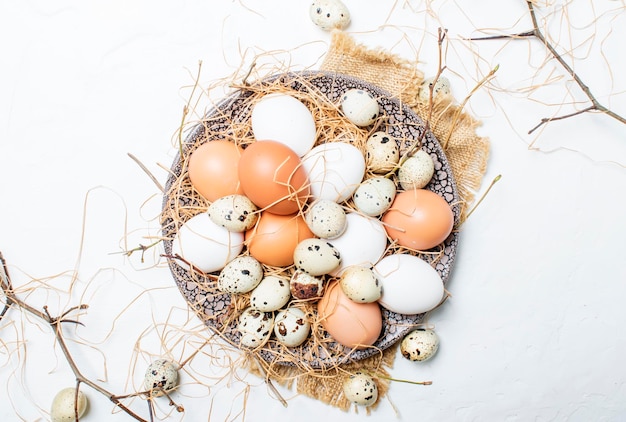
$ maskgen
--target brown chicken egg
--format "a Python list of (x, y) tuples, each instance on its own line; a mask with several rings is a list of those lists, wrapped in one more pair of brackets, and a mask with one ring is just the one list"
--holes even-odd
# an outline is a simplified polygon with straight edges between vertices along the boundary
[(188, 174), (191, 182), (194, 187), (203, 197), (212, 202), (222, 197), (233, 194), (244, 194), (240, 185), (238, 171), (238, 165), (243, 149), (234, 143), (226, 140), (214, 140), (216, 141), (206, 142), (193, 151), (189, 159), (188, 168)]
[(300, 157), (292, 150), (284, 144), (274, 141), (266, 140), (252, 143), (244, 151), (239, 162), (239, 177), (244, 194), (256, 205), (260, 208), (279, 215), (288, 215), (298, 212), (308, 200), (310, 192), (307, 174), (301, 163)]
[(393, 203), (382, 219), (387, 233), (391, 239), (396, 241), (399, 245), (416, 250), (428, 250), (443, 242), (452, 231), (454, 223), (454, 216), (450, 206), (440, 195), (425, 189), (412, 189), (397, 194)]
[(272, 266), (288, 266), (293, 264), (294, 260), (294, 250), (300, 241), (314, 236), (308, 227), (303, 217), (297, 214), (282, 216), (284, 215), (277, 215), (266, 211), (261, 213), (259, 220), (256, 226), (245, 233), (245, 242), (251, 255), (261, 263)]
[(328, 285), (323, 296), (318, 303), (318, 316), (323, 327), (338, 343), (350, 348), (362, 349), (372, 345), (379, 337), (382, 327), (382, 316), (380, 308), (377, 303), (357, 303), (348, 298), (342, 290), (338, 282), (334, 281)]

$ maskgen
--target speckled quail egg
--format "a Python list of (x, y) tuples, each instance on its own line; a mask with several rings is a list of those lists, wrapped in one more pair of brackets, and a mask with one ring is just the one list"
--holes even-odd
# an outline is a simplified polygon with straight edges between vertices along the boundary
[(306, 212), (305, 216), (305, 220), (312, 233), (321, 238), (330, 239), (335, 238), (343, 234), (347, 226), (347, 221), (345, 212), (342, 206), (334, 201), (326, 199), (321, 199), (312, 204)]
[(365, 151), (366, 149), (366, 161), (368, 169), (372, 172), (378, 174), (382, 174), (390, 172), (394, 170), (399, 161), (400, 155), (400, 151), (395, 138), (383, 131), (377, 131), (370, 136), (366, 142)]
[(291, 294), (295, 299), (305, 300), (319, 298), (322, 296), (323, 290), (323, 279), (318, 277), (313, 276), (302, 270), (295, 270), (290, 280), (290, 288)]
[(245, 309), (239, 317), (238, 330), (241, 334), (240, 341), (240, 345), (249, 348), (255, 348), (263, 346), (268, 341), (273, 330), (274, 320), (274, 316), (273, 312), (264, 312), (249, 307)]
[(424, 361), (430, 359), (437, 352), (439, 344), (439, 339), (437, 335), (433, 330), (427, 329), (417, 329), (412, 331), (404, 337), (401, 343), (401, 353), (403, 357), (412, 361)]
[(208, 208), (207, 212), (211, 220), (216, 224), (232, 232), (243, 232), (253, 227), (258, 218), (257, 208), (249, 198), (243, 195), (234, 194), (219, 198), (212, 203)]
[(294, 251), (294, 263), (297, 269), (305, 271), (311, 275), (318, 276), (328, 274), (337, 268), (341, 262), (341, 258), (338, 250), (330, 243), (324, 239), (310, 238), (302, 241), (297, 245)]
[(406, 160), (400, 167), (398, 171), (398, 180), (403, 189), (407, 190), (424, 188), (430, 181), (434, 173), (434, 162), (430, 155), (423, 150), (420, 149)]
[(396, 194), (396, 185), (393, 180), (383, 177), (375, 177), (366, 180), (359, 185), (353, 196), (354, 204), (360, 212), (366, 215), (374, 217), (381, 215), (391, 206)]
[(261, 264), (251, 256), (243, 255), (234, 259), (225, 266), (220, 273), (217, 282), (217, 286), (220, 291), (237, 294), (249, 292), (259, 284), (263, 277), (263, 269)]
[(310, 18), (314, 24), (324, 30), (329, 31), (335, 28), (341, 29), (345, 29), (350, 22), (350, 14), (345, 4), (338, 0), (316, 0), (311, 3), (309, 11)]
[(277, 313), (275, 318), (274, 333), (278, 341), (288, 347), (295, 347), (301, 345), (307, 338), (310, 332), (310, 324), (304, 311), (299, 308), (294, 307), (290, 307)]
[(144, 388), (149, 391), (150, 391), (152, 396), (161, 396), (165, 392), (170, 391), (178, 385), (178, 366), (166, 359), (157, 359), (150, 364), (145, 372), (144, 381)]
[[(437, 99), (435, 98), (446, 95), (450, 95), (451, 92), (449, 79), (443, 76), (439, 76), (433, 87), (433, 99)], [(430, 77), (425, 79), (420, 87), (419, 96), (420, 100), (427, 103), (429, 101), (430, 93), (430, 84), (434, 82), (434, 77)]]
[(362, 127), (371, 125), (375, 121), (379, 114), (379, 106), (372, 94), (365, 90), (361, 89), (350, 89), (341, 96), (341, 108), (346, 118), (357, 126)]
[(271, 312), (279, 309), (289, 301), (291, 294), (289, 280), (273, 275), (268, 275), (262, 279), (258, 286), (253, 289), (250, 296), (250, 306), (255, 309), (265, 312)]
[[(76, 409), (79, 418), (84, 415), (88, 405), (88, 401), (86, 396), (82, 391), (78, 390), (78, 396), (76, 396), (76, 388), (70, 387), (61, 390), (57, 393), (52, 402), (51, 409), (51, 422), (74, 422), (76, 419)], [(75, 404), (77, 405), (75, 411)]]
[(343, 384), (343, 391), (346, 398), (351, 402), (355, 404), (367, 407), (372, 405), (378, 400), (378, 388), (376, 383), (372, 377), (362, 372), (356, 372), (348, 377)]
[(370, 268), (359, 266), (350, 266), (341, 273), (340, 284), (341, 288), (348, 298), (357, 303), (371, 303), (376, 301), (382, 296), (382, 288), (375, 274)]

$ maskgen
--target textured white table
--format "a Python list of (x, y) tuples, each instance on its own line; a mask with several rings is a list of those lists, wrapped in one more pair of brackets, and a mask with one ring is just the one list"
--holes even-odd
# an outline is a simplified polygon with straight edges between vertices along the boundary
[[(623, 364), (626, 342), (621, 325), (626, 319), (626, 290), (624, 192), (626, 185), (626, 127), (595, 113), (551, 124), (533, 135), (526, 134), (541, 118), (570, 112), (572, 108), (547, 108), (542, 102), (570, 101), (562, 81), (531, 94), (509, 92), (565, 74), (552, 60), (536, 72), (547, 56), (539, 41), (466, 43), (460, 37), (480, 34), (476, 28), (495, 28), (517, 33), (531, 28), (524, 2), (432, 2), (440, 21), (427, 16), (424, 2), (346, 0), (354, 21), (348, 29), (361, 44), (389, 49), (410, 60), (418, 56), (426, 75), (436, 72), (436, 28), (448, 27), (451, 41), (447, 61), (454, 94), (461, 100), (487, 71), (500, 63), (492, 91), (482, 90), (473, 96), (468, 109), (484, 122), (478, 131), (492, 140), (492, 151), (482, 191), (498, 173), (503, 177), (463, 228), (458, 257), (449, 286), (453, 297), (430, 317), (443, 343), (435, 359), (418, 365), (397, 357), (393, 376), (434, 382), (426, 387), (395, 383), (370, 420), (626, 420), (626, 371)], [(162, 353), (153, 327), (186, 322), (185, 305), (156, 249), (147, 253), (145, 262), (118, 254), (126, 231), (130, 248), (145, 242), (141, 236), (158, 234), (159, 191), (126, 153), (135, 154), (161, 181), (175, 154), (174, 136), (200, 59), (203, 63), (201, 80), (205, 85), (249, 66), (255, 56), (288, 64), (295, 69), (316, 68), (329, 43), (329, 34), (313, 26), (308, 19), (308, 2), (288, 0), (211, 2), (90, 1), (22, 2), (6, 0), (0, 4), (0, 183), (2, 195), (0, 244), (16, 286), (48, 284), (31, 292), (27, 300), (36, 305), (48, 304), (52, 312), (83, 302), (91, 306), (80, 318), (87, 327), (67, 328), (67, 336), (88, 344), (70, 346), (83, 371), (117, 394), (129, 393), (140, 383), (147, 359)], [(0, 326), (0, 420), (46, 420), (52, 396), (60, 388), (73, 385), (73, 377), (46, 327), (12, 309)], [(203, 379), (211, 388), (201, 388), (185, 375), (183, 388), (173, 396), (187, 411), (168, 420), (263, 420), (299, 416), (299, 421), (362, 420), (366, 413), (349, 414), (281, 389), (290, 404), (286, 409), (270, 395), (262, 381), (249, 375), (244, 381)], [(596, 39), (575, 52), (579, 56), (590, 55), (574, 65), (602, 101), (626, 115), (626, 63), (621, 56), (626, 13), (616, 11), (602, 18), (603, 25), (589, 26), (592, 10), (585, 0), (568, 16), (577, 30), (563, 32), (562, 43), (577, 42), (596, 32)], [(86, 388), (92, 406), (85, 421), (131, 420), (124, 414), (109, 415), (113, 406), (105, 398)], [(215, 378), (226, 374), (200, 356), (193, 370)], [(53, 291), (67, 288), (75, 268), (78, 277), (71, 298)], [(585, 99), (572, 83), (570, 91), (583, 109)], [(614, 72), (611, 80), (600, 47)], [(622, 1), (595, 7), (620, 7)], [(137, 402), (139, 411), (147, 417), (145, 405)], [(174, 359), (190, 354), (177, 349)]]

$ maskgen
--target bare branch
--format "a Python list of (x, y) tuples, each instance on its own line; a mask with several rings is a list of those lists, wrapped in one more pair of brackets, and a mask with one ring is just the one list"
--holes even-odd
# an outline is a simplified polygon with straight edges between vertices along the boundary
[(49, 312), (47, 306), (43, 306), (43, 312), (35, 308), (26, 303), (15, 294), (10, 277), (8, 273), (6, 262), (0, 251), (0, 260), (2, 264), (0, 272), (0, 287), (6, 298), (7, 303), (0, 316), (0, 320), (11, 305), (15, 305), (28, 313), (41, 319), (49, 325), (62, 352), (75, 377), (77, 384), (77, 392), (80, 384), (85, 384), (108, 398), (112, 403), (137, 421), (146, 422), (146, 421), (123, 404), (118, 397), (96, 383), (87, 378), (82, 374), (70, 352), (62, 332), (62, 323), (69, 322), (83, 325), (77, 321), (65, 319), (68, 314), (77, 310), (87, 309), (87, 305), (81, 305), (70, 308), (59, 317), (53, 317)]
[(560, 116), (547, 118), (542, 118), (540, 122), (534, 127), (528, 131), (528, 134), (532, 134), (532, 133), (543, 125), (549, 122), (568, 118), (573, 117), (577, 115), (592, 111), (597, 110), (595, 106), (592, 105), (584, 109), (568, 114)]
[(540, 41), (552, 56), (571, 77), (592, 104), (581, 110), (568, 114), (560, 116), (541, 119), (540, 123), (531, 129), (528, 133), (530, 134), (548, 122), (565, 119), (592, 111), (598, 111), (616, 120), (621, 123), (626, 124), (626, 118), (614, 112), (599, 102), (588, 86), (574, 70), (572, 67), (557, 50), (555, 46), (549, 42), (547, 38), (539, 26), (535, 8), (532, 1), (526, 0), (528, 11), (533, 27), (531, 30), (515, 34), (510, 34), (471, 38), (465, 38), (470, 41), (507, 39), (517, 39), (533, 37)]

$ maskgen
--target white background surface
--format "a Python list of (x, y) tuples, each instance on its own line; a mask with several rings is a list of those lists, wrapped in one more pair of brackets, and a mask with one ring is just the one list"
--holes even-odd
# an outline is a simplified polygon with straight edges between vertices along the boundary
[[(298, 69), (318, 66), (330, 40), (329, 34), (311, 25), (306, 1), (153, 2), (143, 1), (4, 1), (0, 3), (0, 192), (1, 247), (21, 296), (36, 306), (48, 305), (53, 315), (81, 302), (91, 306), (79, 316), (85, 326), (66, 330), (75, 357), (85, 374), (119, 395), (138, 389), (146, 363), (172, 349), (171, 358), (180, 360), (192, 352), (175, 341), (195, 337), (166, 327), (197, 328), (156, 249), (147, 253), (145, 263), (113, 253), (148, 242), (143, 236), (157, 235), (161, 194), (126, 153), (135, 154), (161, 181), (175, 154), (175, 135), (200, 59), (203, 63), (201, 81), (204, 87), (251, 65), (253, 58)], [(461, 39), (491, 27), (490, 33), (525, 31), (531, 27), (524, 1), (452, 2), (345, 0), (353, 19), (348, 31), (362, 44), (386, 48), (407, 59), (418, 59), (426, 76), (436, 72), (436, 29), (441, 24), (449, 29), (448, 76), (460, 101), (494, 65), (501, 65), (493, 84), (474, 95), (468, 109), (484, 123), (478, 132), (491, 139), (492, 151), (482, 191), (498, 173), (503, 177), (463, 228), (457, 260), (449, 287), (453, 297), (429, 318), (442, 340), (438, 355), (427, 363), (415, 364), (398, 357), (391, 375), (405, 379), (434, 381), (430, 387), (393, 383), (389, 395), (368, 420), (447, 420), (574, 421), (626, 419), (626, 338), (623, 334), (626, 292), (624, 193), (626, 186), (626, 127), (595, 113), (553, 123), (533, 135), (526, 134), (541, 118), (574, 111), (546, 105), (586, 100), (536, 41), (470, 43)], [(13, 309), (0, 324), (0, 420), (45, 420), (54, 393), (75, 382), (47, 327)], [(270, 396), (263, 382), (250, 376), (238, 382), (203, 355), (192, 368), (206, 388), (184, 373), (182, 390), (172, 396), (188, 410), (167, 420), (267, 420), (297, 416), (299, 421), (363, 420), (366, 413), (345, 413), (283, 389), (288, 408)], [(622, 1), (582, 2), (567, 9), (570, 31), (559, 21), (561, 1), (548, 10), (556, 13), (551, 30), (565, 47), (577, 45), (575, 66), (601, 101), (626, 116), (626, 65), (622, 54), (626, 20)], [(107, 399), (86, 388), (92, 406), (84, 421), (131, 420), (127, 415), (115, 413)], [(553, 79), (553, 85), (532, 90), (524, 89)], [(147, 418), (146, 405), (136, 400), (133, 405)], [(166, 337), (166, 346), (159, 345), (159, 331)], [(160, 401), (160, 418), (168, 402)]]

